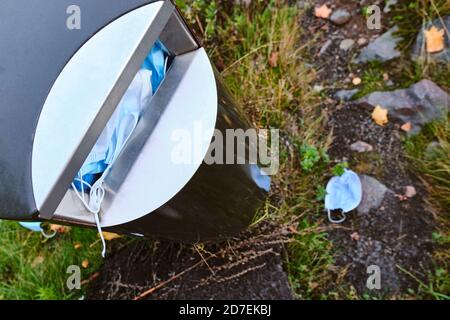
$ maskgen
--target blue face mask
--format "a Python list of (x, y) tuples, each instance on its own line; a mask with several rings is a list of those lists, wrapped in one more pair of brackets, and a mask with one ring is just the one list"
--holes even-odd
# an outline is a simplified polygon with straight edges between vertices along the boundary
[(93, 184), (110, 168), (123, 148), (126, 142), (135, 128), (142, 112), (148, 101), (161, 83), (165, 76), (167, 56), (166, 51), (161, 43), (158, 41), (152, 49), (138, 73), (135, 77), (115, 111), (100, 136), (74, 180), (74, 185), (78, 191), (88, 191)]
[(151, 80), (151, 71), (143, 69), (138, 72), (106, 126), (87, 158), (79, 172), (75, 180), (77, 189), (81, 190), (80, 177), (91, 186), (96, 175), (106, 172), (118, 156), (137, 124), (140, 116), (149, 99), (152, 95)]
[(41, 222), (19, 222), (20, 225), (25, 228), (31, 231), (36, 232), (43, 232), (43, 230), (41, 226)]
[[(332, 178), (329, 182), (326, 188), (325, 207), (327, 209), (329, 220), (334, 223), (342, 223), (346, 219), (344, 214), (358, 207), (362, 199), (362, 188), (360, 179), (358, 175), (352, 171), (345, 169), (345, 173), (341, 176)], [(331, 211), (341, 209), (344, 216), (339, 220), (334, 220), (331, 216)]]
[[(149, 100), (160, 85), (165, 76), (167, 65), (167, 53), (162, 44), (158, 41), (152, 49), (141, 68), (123, 97), (88, 157), (72, 183), (75, 193), (87, 210), (93, 213), (103, 246), (102, 256), (104, 257), (106, 253), (106, 244), (101, 229), (99, 218), (99, 214), (105, 194), (103, 186), (103, 182), (109, 171), (136, 127), (140, 117)], [(89, 197), (85, 196), (85, 191), (89, 191)]]

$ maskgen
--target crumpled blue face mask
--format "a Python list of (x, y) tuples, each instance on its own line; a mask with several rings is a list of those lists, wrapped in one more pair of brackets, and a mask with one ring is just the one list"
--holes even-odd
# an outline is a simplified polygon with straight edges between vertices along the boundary
[(152, 95), (152, 89), (150, 83), (151, 71), (147, 70), (140, 70), (135, 77), (106, 126), (87, 158), (80, 171), (83, 175), (92, 174), (96, 174), (104, 172), (108, 166), (112, 164), (117, 157), (128, 138), (136, 126), (143, 109)]
[(165, 76), (167, 57), (166, 50), (162, 44), (158, 41), (151, 50), (140, 70), (135, 77), (93, 148), (78, 173), (74, 181), (74, 185), (78, 191), (88, 191), (101, 174), (106, 173), (116, 159), (123, 148), (126, 142), (135, 128), (144, 108), (149, 100), (161, 83)]
[[(105, 194), (103, 186), (103, 182), (113, 165), (135, 128), (144, 109), (147, 105), (148, 101), (160, 85), (165, 76), (168, 58), (167, 51), (162, 44), (158, 41), (154, 46), (120, 102), (82, 167), (79, 171), (72, 184), (75, 193), (87, 210), (93, 213), (97, 227), (103, 246), (102, 256), (104, 257), (106, 253), (106, 244), (102, 232), (99, 219), (99, 214)], [(85, 191), (89, 191), (89, 197), (85, 196)]]
[(165, 76), (167, 59), (167, 50), (161, 42), (157, 41), (142, 65), (142, 68), (152, 71), (151, 84), (154, 89), (155, 93)]
[[(353, 210), (358, 207), (362, 199), (362, 188), (359, 176), (353, 171), (345, 169), (345, 173), (341, 176), (337, 176), (332, 178), (327, 185), (326, 190), (327, 194), (325, 198), (325, 208), (327, 209), (330, 222), (337, 223), (341, 223), (346, 220), (345, 213)], [(343, 217), (339, 220), (334, 220), (331, 215), (331, 210), (338, 210), (338, 209), (342, 210)]]

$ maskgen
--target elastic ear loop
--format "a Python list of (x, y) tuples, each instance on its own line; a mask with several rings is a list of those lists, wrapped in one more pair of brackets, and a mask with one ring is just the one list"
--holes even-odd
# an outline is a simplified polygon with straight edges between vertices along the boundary
[[(101, 178), (92, 186), (84, 180), (83, 181), (81, 169), (79, 174), (80, 178), (76, 178), (75, 180), (79, 181), (81, 185), (81, 196), (76, 186), (72, 182), (72, 188), (74, 189), (75, 193), (80, 200), (86, 208), (89, 211), (93, 214), (98, 232), (103, 246), (102, 253), (103, 259), (106, 255), (106, 243), (102, 231), (99, 218), (99, 213), (101, 208), (101, 204), (104, 198), (105, 192), (102, 183), (104, 178), (104, 174), (108, 171), (105, 171)], [(84, 184), (90, 188), (90, 199), (89, 203), (86, 202), (84, 192)], [(95, 206), (93, 209), (93, 204)]]
[[(82, 175), (82, 170), (77, 174), (81, 177), (74, 179), (81, 183), (81, 188), (82, 192), (80, 196), (80, 193), (72, 182), (72, 188), (74, 189), (75, 193), (87, 210), (93, 213), (97, 228), (103, 245), (102, 255), (103, 259), (106, 255), (106, 243), (102, 231), (99, 218), (99, 213), (101, 209), (101, 205), (104, 199), (105, 191), (103, 187), (103, 183), (106, 176), (112, 167), (112, 163), (103, 173), (99, 179), (91, 186), (90, 184), (83, 180)], [(90, 189), (89, 203), (86, 202), (84, 194), (84, 185), (88, 186)], [(125, 140), (122, 147), (125, 146), (131, 136), (133, 129)], [(113, 162), (116, 161), (114, 157)]]
[(330, 222), (338, 224), (342, 223), (346, 220), (346, 216), (344, 212), (341, 212), (341, 214), (342, 218), (339, 220), (334, 220), (331, 214), (331, 210), (329, 209), (327, 209), (328, 214), (328, 218)]
[(54, 232), (51, 234), (46, 234), (44, 230), (42, 229), (41, 228), (41, 233), (46, 239), (50, 239), (54, 237), (57, 233), (56, 231), (52, 231)]

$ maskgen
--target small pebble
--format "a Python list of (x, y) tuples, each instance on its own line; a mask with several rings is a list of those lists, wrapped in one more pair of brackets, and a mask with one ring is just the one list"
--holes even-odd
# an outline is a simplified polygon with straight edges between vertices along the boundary
[(340, 49), (346, 51), (352, 48), (355, 42), (353, 39), (344, 39), (340, 44)]
[(319, 93), (323, 91), (324, 87), (321, 85), (314, 85), (313, 87), (313, 91)]
[(361, 141), (357, 141), (350, 146), (350, 150), (356, 152), (362, 153), (365, 152), (369, 152), (373, 151), (373, 147), (369, 144), (365, 142)]
[(343, 25), (347, 23), (351, 19), (351, 15), (347, 10), (341, 9), (337, 9), (332, 13), (330, 17), (330, 21), (336, 25)]
[(368, 40), (365, 38), (362, 37), (357, 40), (357, 44), (360, 46), (362, 46), (366, 44), (367, 44)]
[(417, 195), (417, 193), (415, 187), (411, 186), (407, 186), (405, 187), (404, 188), (404, 195), (409, 198), (412, 198)]

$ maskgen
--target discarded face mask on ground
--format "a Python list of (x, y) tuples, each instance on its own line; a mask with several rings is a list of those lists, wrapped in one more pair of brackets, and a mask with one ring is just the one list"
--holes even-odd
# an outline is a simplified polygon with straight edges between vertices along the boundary
[[(359, 176), (353, 171), (345, 169), (344, 175), (336, 176), (331, 179), (327, 185), (326, 190), (327, 194), (325, 198), (325, 207), (328, 213), (328, 218), (331, 223), (340, 223), (344, 222), (346, 218), (345, 213), (349, 212), (358, 207), (362, 199), (362, 185)], [(332, 214), (333, 210), (342, 210), (342, 218), (338, 220), (333, 219)]]
[(41, 222), (19, 222), (20, 225), (25, 228), (31, 231), (35, 232), (39, 232), (46, 238), (51, 238), (55, 236), (57, 232), (53, 232), (53, 233), (49, 235), (45, 233), (45, 232), (41, 226)]

